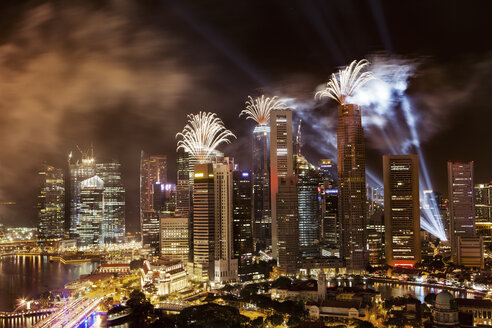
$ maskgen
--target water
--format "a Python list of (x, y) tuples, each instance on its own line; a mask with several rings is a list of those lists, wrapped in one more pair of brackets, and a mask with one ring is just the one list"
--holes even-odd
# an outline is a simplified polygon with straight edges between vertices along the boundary
[[(361, 280), (357, 281), (347, 280), (334, 280), (330, 280), (330, 286), (346, 286), (350, 287), (359, 285), (363, 283), (369, 288), (373, 289), (381, 293), (381, 297), (383, 300), (391, 297), (402, 297), (408, 295), (410, 295), (416, 298), (423, 303), (425, 296), (431, 293), (437, 294), (443, 291), (444, 289), (429, 287), (393, 283), (375, 282), (367, 282)], [(463, 291), (447, 290), (449, 292), (456, 298), (473, 298), (476, 296), (472, 293), (468, 293)]]
[(18, 301), (23, 298), (28, 299), (35, 297), (46, 291), (63, 288), (66, 283), (77, 279), (83, 274), (89, 274), (97, 267), (97, 263), (67, 264), (65, 265), (58, 261), (50, 262), (47, 256), (9, 256), (0, 258), (0, 311), (13, 311), (18, 304)]

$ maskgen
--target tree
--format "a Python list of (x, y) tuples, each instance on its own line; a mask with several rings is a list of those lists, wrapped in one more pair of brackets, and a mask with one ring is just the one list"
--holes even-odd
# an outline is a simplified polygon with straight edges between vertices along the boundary
[(356, 326), (358, 328), (374, 328), (374, 326), (371, 322), (367, 321), (362, 321), (362, 320), (358, 322)]
[(152, 304), (147, 300), (145, 294), (139, 290), (135, 290), (131, 292), (130, 297), (126, 304), (132, 311), (131, 317), (133, 324), (137, 324), (141, 326), (145, 326), (151, 321), (151, 317), (154, 313), (154, 308)]
[(137, 270), (143, 267), (143, 264), (144, 260), (142, 259), (135, 259), (137, 260), (132, 260), (130, 263), (130, 270)]
[(226, 328), (247, 327), (249, 320), (248, 318), (240, 314), (238, 309), (228, 306), (223, 306), (214, 303), (210, 303), (202, 305), (186, 308), (177, 316), (177, 327), (215, 327)]
[(272, 288), (289, 288), (292, 284), (292, 283), (291, 279), (282, 276), (275, 280), (272, 284)]
[(264, 318), (260, 316), (250, 322), (249, 327), (254, 328), (262, 328), (263, 326)]
[(282, 316), (278, 314), (274, 314), (267, 317), (267, 322), (274, 326), (280, 326), (283, 322), (284, 321), (283, 316)]
[(434, 304), (436, 298), (436, 294), (434, 293), (430, 293), (426, 295), (424, 299), (424, 302), (431, 305)]

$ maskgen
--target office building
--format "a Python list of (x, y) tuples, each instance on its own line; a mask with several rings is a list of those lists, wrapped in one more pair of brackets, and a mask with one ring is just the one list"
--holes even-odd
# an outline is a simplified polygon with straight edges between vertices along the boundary
[[(492, 241), (492, 183), (487, 183), (483, 184), (475, 184), (475, 220), (476, 230), (477, 236), (481, 236), (483, 240), (484, 246), (486, 252), (491, 249)], [(490, 254), (490, 251), (487, 252)]]
[(318, 171), (320, 179), (321, 205), (321, 223), (320, 234), (321, 242), (329, 249), (336, 250), (339, 255), (340, 247), (340, 229), (341, 231), (340, 223), (338, 219), (338, 199), (337, 176), (337, 165), (330, 159), (322, 159), (320, 162)]
[[(272, 230), (272, 255), (275, 260), (279, 258), (278, 249), (279, 245), (278, 234), (278, 213), (277, 215), (278, 204), (283, 204), (277, 201), (277, 196), (279, 189), (279, 180), (283, 179), (284, 187), (289, 187), (284, 189), (288, 191), (289, 195), (284, 196), (290, 198), (292, 180), (295, 185), (294, 172), (294, 168), (292, 130), (292, 112), (289, 110), (272, 110), (270, 114), (270, 178), (271, 200)], [(286, 213), (286, 210), (289, 209), (297, 211), (297, 199), (294, 206), (285, 205), (287, 206), (283, 209), (284, 215), (297, 218), (298, 213)]]
[(142, 217), (141, 221), (142, 243), (142, 248), (152, 255), (159, 255), (159, 247), (160, 225), (159, 212), (153, 209), (149, 209), (141, 212)]
[(107, 163), (96, 163), (96, 174), (101, 178), (104, 183), (104, 215), (102, 227), (102, 238), (104, 243), (109, 243), (122, 242), (125, 235), (125, 191), (122, 180), (121, 169), (121, 164), (115, 161)]
[(386, 263), (391, 266), (413, 267), (421, 260), (420, 223), (419, 176), (418, 159), (418, 155), (383, 155), (384, 198), (385, 246)]
[(92, 154), (90, 156), (86, 154), (82, 154), (82, 159), (72, 163), (72, 155), (70, 152), (68, 166), (69, 164), (69, 181), (68, 185), (69, 193), (69, 200), (68, 205), (70, 209), (69, 212), (69, 232), (71, 238), (77, 238), (77, 227), (79, 223), (79, 219), (81, 207), (81, 188), (80, 186), (81, 182), (96, 175), (96, 169), (95, 160)]
[(76, 229), (78, 238), (77, 239), (77, 245), (80, 247), (89, 247), (100, 246), (104, 243), (102, 234), (102, 230), (104, 214), (104, 183), (102, 179), (96, 175), (80, 182), (80, 210), (78, 223)]
[(365, 150), (364, 135), (361, 120), (361, 111), (359, 106), (352, 104), (338, 105), (337, 147), (338, 179), (338, 195), (339, 199), (338, 214), (341, 225), (341, 255), (345, 262), (346, 267), (349, 272), (359, 272), (363, 270), (367, 261), (366, 242), (366, 192), (365, 169)]
[(215, 242), (214, 281), (219, 283), (234, 281), (238, 279), (238, 259), (234, 257), (234, 252), (233, 248), (234, 244), (233, 229), (233, 176), (232, 178), (233, 163), (225, 159), (226, 163), (213, 164), (213, 174), (215, 198)]
[(368, 218), (367, 223), (367, 233), (368, 255), (368, 261), (371, 266), (376, 267), (381, 266), (385, 264), (385, 229), (384, 216), (383, 209), (378, 209)]
[(253, 225), (254, 219), (253, 212), (253, 177), (251, 172), (247, 171), (239, 171), (237, 170), (233, 172), (233, 220), (234, 256), (239, 262), (238, 264), (240, 268), (245, 266), (251, 263), (254, 252), (253, 235)]
[(156, 182), (153, 187), (153, 209), (159, 213), (168, 212), (174, 213), (176, 210), (176, 185), (168, 183), (163, 184), (159, 182)]
[(297, 261), (299, 257), (299, 226), (298, 205), (297, 188), (295, 176), (289, 176), (278, 178), (278, 186), (276, 198), (277, 237), (278, 261), (278, 272), (285, 275), (294, 275), (298, 272)]
[(176, 214), (183, 217), (187, 217), (191, 219), (192, 209), (192, 196), (193, 174), (193, 169), (190, 165), (190, 158), (188, 153), (182, 149), (177, 150), (177, 173), (176, 196)]
[(457, 246), (456, 244), (458, 264), (467, 267), (477, 268), (484, 269), (484, 249), (483, 238), (480, 236), (468, 237), (464, 236), (460, 236), (457, 240)]
[(298, 201), (299, 235), (299, 249), (301, 258), (310, 258), (319, 257), (320, 225), (321, 227), (320, 210), (321, 205), (319, 188), (320, 182), (320, 178), (315, 166), (309, 163), (304, 156), (299, 153), (296, 157), (297, 191)]
[(204, 164), (196, 164), (194, 167), (193, 206), (193, 274), (197, 279), (204, 280), (214, 280), (215, 245), (215, 230), (216, 226), (215, 209), (215, 190), (213, 165), (209, 162)]
[(186, 217), (178, 217), (168, 214), (161, 214), (159, 219), (160, 221), (160, 257), (165, 258), (180, 260), (184, 263), (188, 263), (189, 253), (189, 229), (188, 231), (189, 219)]
[(473, 178), (474, 174), (474, 162), (465, 163), (447, 162), (448, 174), (448, 187), (449, 207), (450, 235), (452, 258), (455, 263), (461, 263), (458, 254), (458, 239), (462, 237), (476, 237), (475, 225), (474, 182)]
[(65, 213), (65, 191), (63, 170), (49, 165), (44, 165), (39, 173), (40, 183), (40, 193), (38, 197), (38, 240), (41, 244), (51, 240), (55, 240), (63, 238), (65, 233), (64, 227)]
[[(150, 244), (144, 240), (148, 241), (152, 240), (153, 247), (153, 251), (157, 253), (158, 249), (159, 237), (158, 239), (159, 224), (158, 213), (152, 215), (154, 208), (153, 201), (154, 197), (153, 193), (154, 189), (154, 185), (158, 182), (165, 185), (167, 178), (167, 159), (165, 155), (149, 155), (142, 151), (141, 150), (140, 173), (140, 214), (142, 237), (143, 246)], [(145, 236), (145, 233), (151, 233), (153, 236)], [(155, 230), (158, 234), (156, 239)], [(144, 224), (148, 226), (145, 229)]]
[(254, 223), (254, 240), (256, 251), (263, 251), (271, 247), (271, 238), (272, 234), (271, 225), (271, 207), (270, 174), (270, 153), (269, 149), (270, 143), (270, 127), (263, 125), (257, 125), (253, 132), (253, 151), (252, 164), (253, 186), (254, 190), (253, 195)]

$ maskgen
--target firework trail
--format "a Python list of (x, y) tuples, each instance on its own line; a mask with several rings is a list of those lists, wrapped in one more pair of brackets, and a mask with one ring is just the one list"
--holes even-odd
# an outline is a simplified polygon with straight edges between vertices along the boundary
[(270, 111), (277, 109), (285, 109), (286, 105), (279, 99), (275, 96), (271, 98), (263, 96), (254, 99), (250, 96), (248, 96), (248, 100), (246, 102), (246, 108), (241, 112), (239, 116), (244, 115), (248, 117), (245, 119), (252, 119), (258, 123), (258, 125), (263, 126), (267, 124), (269, 120), (270, 116)]
[(339, 104), (344, 105), (347, 97), (351, 97), (357, 90), (369, 81), (375, 79), (374, 75), (369, 71), (361, 73), (359, 72), (370, 63), (364, 59), (359, 61), (354, 60), (351, 64), (344, 69), (339, 71), (337, 75), (333, 73), (331, 78), (328, 82), (325, 89), (316, 93), (315, 98), (329, 97), (337, 101)]
[(188, 123), (184, 128), (182, 132), (177, 133), (176, 138), (181, 137), (177, 144), (177, 150), (182, 149), (189, 152), (190, 156), (194, 158), (200, 163), (205, 163), (210, 162), (212, 156), (217, 147), (218, 146), (223, 143), (230, 143), (229, 137), (237, 138), (231, 131), (226, 129), (222, 121), (215, 113), (205, 112), (200, 112), (197, 114), (188, 114)]

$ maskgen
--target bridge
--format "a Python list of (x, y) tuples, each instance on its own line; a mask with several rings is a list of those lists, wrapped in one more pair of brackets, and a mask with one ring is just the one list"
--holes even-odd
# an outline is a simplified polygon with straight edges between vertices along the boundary
[(74, 300), (68, 303), (64, 306), (48, 317), (37, 323), (34, 327), (37, 328), (73, 328), (77, 327), (87, 318), (96, 311), (96, 309), (104, 297), (92, 299), (82, 297)]
[(30, 310), (14, 312), (0, 312), (0, 319), (7, 319), (19, 317), (30, 316), (38, 316), (46, 314), (50, 314), (57, 311), (57, 308), (43, 308), (45, 309), (34, 310)]
[(175, 303), (165, 302), (161, 302), (156, 305), (156, 308), (161, 310), (175, 312), (180, 312), (184, 309), (188, 307), (190, 307), (190, 305), (186, 303)]

